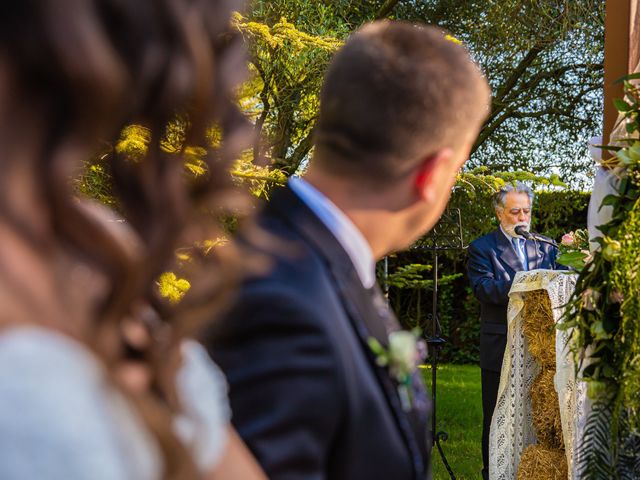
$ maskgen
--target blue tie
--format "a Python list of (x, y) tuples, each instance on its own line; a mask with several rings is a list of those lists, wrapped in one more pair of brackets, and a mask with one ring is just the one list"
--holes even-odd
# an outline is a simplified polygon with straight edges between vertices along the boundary
[(514, 237), (513, 240), (514, 247), (519, 257), (524, 268), (524, 270), (528, 270), (528, 264), (524, 249), (524, 240), (517, 238)]

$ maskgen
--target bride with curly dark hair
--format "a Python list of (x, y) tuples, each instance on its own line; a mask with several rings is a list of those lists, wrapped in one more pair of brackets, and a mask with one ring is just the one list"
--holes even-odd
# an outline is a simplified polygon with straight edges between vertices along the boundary
[[(241, 117), (233, 102), (233, 88), (242, 77), (244, 56), (241, 43), (228, 24), (234, 1), (216, 0), (22, 0), (4, 4), (0, 18), (0, 478), (5, 479), (252, 479), (265, 477), (231, 427), (224, 379), (199, 345), (186, 339), (200, 326), (199, 318), (218, 305), (228, 279), (225, 266), (235, 266), (231, 248), (225, 257), (207, 256), (200, 264), (209, 273), (176, 309), (156, 297), (155, 278), (171, 266), (175, 247), (211, 238), (213, 221), (203, 214), (223, 208), (227, 192), (226, 167), (246, 138)], [(112, 211), (78, 196), (73, 185), (83, 163), (106, 142), (115, 142), (122, 128), (129, 123), (141, 124), (151, 133), (147, 156), (132, 162), (112, 154), (109, 164), (120, 222)], [(185, 143), (206, 146), (206, 131), (214, 124), (224, 133), (222, 145), (206, 158), (209, 173), (196, 182), (186, 180), (181, 160), (159, 148), (166, 124), (178, 113), (189, 119)]]

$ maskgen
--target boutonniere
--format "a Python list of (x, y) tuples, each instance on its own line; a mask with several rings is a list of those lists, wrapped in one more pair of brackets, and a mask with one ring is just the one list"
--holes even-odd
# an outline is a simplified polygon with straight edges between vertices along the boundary
[(390, 375), (398, 383), (398, 391), (403, 409), (407, 411), (411, 410), (413, 402), (413, 377), (418, 365), (423, 362), (427, 354), (426, 343), (421, 339), (419, 330), (408, 331), (404, 330), (399, 330), (389, 334), (389, 344), (388, 348), (383, 347), (378, 340), (372, 337), (368, 339), (369, 346), (376, 357), (376, 363), (382, 367), (387, 367)]

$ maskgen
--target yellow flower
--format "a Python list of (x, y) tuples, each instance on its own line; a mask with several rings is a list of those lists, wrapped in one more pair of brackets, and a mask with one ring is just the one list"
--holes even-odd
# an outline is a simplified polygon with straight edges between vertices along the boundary
[(151, 140), (151, 133), (149, 129), (140, 125), (134, 125), (136, 124), (125, 127), (122, 132), (121, 136), (115, 147), (115, 149), (118, 154), (126, 156), (130, 161), (137, 161), (142, 159), (147, 154), (148, 146)]
[(184, 295), (190, 288), (190, 284), (188, 280), (182, 278), (178, 278), (173, 272), (164, 272), (159, 278), (157, 283), (159, 290), (161, 296), (168, 299), (170, 303), (176, 303), (180, 301)]
[(463, 43), (460, 40), (449, 34), (445, 34), (445, 39), (454, 43), (462, 45), (461, 44)]

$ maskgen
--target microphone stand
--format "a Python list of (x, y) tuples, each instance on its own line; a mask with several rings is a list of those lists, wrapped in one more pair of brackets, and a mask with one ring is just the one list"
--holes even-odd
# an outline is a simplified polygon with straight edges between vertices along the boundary
[(559, 248), (557, 243), (555, 241), (546, 239), (534, 234), (530, 234), (528, 238), (533, 240), (536, 241), (548, 244), (556, 248)]
[(549, 240), (527, 230), (522, 226), (518, 226), (513, 230), (516, 234), (528, 240), (532, 240), (537, 241), (548, 244), (556, 248), (559, 248), (557, 243), (553, 240)]
[(449, 475), (451, 480), (457, 479), (444, 453), (441, 442), (448, 440), (449, 436), (447, 432), (437, 430), (436, 404), (437, 396), (437, 370), (438, 358), (440, 350), (446, 342), (441, 336), (442, 332), (437, 309), (438, 295), (438, 252), (454, 250), (464, 250), (466, 247), (463, 240), (460, 210), (452, 208), (446, 210), (435, 226), (423, 239), (422, 243), (413, 248), (430, 251), (434, 254), (432, 312), (428, 317), (432, 323), (431, 336), (427, 336), (426, 340), (429, 350), (431, 370), (432, 417), (431, 432), (433, 443), (437, 448), (443, 463)]

